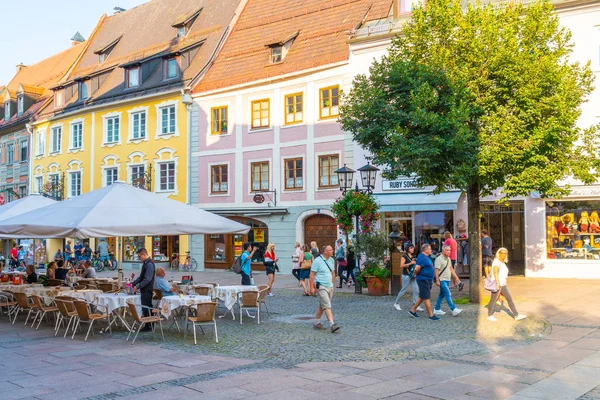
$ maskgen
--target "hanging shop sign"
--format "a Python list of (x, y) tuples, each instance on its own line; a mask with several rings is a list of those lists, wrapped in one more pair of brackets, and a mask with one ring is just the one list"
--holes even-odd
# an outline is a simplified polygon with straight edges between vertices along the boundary
[(254, 238), (254, 242), (263, 243), (264, 243), (265, 239), (265, 230), (260, 228), (255, 228), (254, 230), (253, 228)]

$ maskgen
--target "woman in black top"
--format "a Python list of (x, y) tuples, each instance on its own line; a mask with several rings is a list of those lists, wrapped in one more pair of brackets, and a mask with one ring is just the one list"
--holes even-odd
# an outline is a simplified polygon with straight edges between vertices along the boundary
[(405, 252), (402, 257), (401, 261), (402, 277), (402, 287), (398, 294), (394, 304), (395, 309), (401, 311), (401, 308), (399, 303), (401, 298), (406, 292), (409, 286), (412, 286), (413, 298), (413, 305), (417, 301), (419, 292), (417, 284), (415, 279), (410, 277), (410, 270), (412, 270), (416, 264), (416, 258), (414, 254), (415, 246), (410, 243), (405, 243)]

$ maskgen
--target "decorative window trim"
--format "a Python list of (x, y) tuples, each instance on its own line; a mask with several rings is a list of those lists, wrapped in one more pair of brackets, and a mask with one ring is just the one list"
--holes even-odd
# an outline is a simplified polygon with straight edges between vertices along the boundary
[[(146, 154), (140, 151), (136, 151), (131, 153), (128, 157), (128, 161), (125, 162), (126, 167), (127, 171), (127, 183), (131, 185), (132, 179), (132, 167), (139, 166), (144, 166), (145, 173), (148, 169), (149, 162), (146, 158)], [(134, 161), (134, 157), (139, 157), (140, 161)]]
[[(18, 140), (19, 146), (19, 161), (20, 163), (29, 162), (30, 158), (31, 150), (29, 143), (29, 139), (26, 138)], [(26, 157), (22, 157), (23, 145), (23, 143), (27, 143), (26, 144), (25, 148), (27, 148), (27, 155)]]
[[(111, 112), (103, 115), (102, 116), (103, 125), (102, 130), (103, 134), (101, 147), (106, 147), (110, 148), (117, 145), (121, 145), (122, 141), (122, 123), (123, 121), (122, 116), (122, 112)], [(119, 117), (119, 136), (118, 141), (108, 143), (107, 141), (108, 129), (108, 125), (107, 120), (111, 118), (116, 118), (114, 117)]]
[[(283, 95), (283, 126), (291, 126), (300, 125), (304, 123), (306, 110), (305, 97), (304, 91), (297, 92), (287, 93)], [(302, 119), (296, 121), (296, 115), (298, 113), (294, 110), (294, 121), (290, 122), (287, 122), (287, 108), (288, 104), (287, 103), (287, 99), (291, 97), (294, 98), (299, 95), (303, 96), (302, 97)], [(296, 104), (294, 102), (294, 107)]]
[(32, 188), (31, 193), (35, 193), (39, 194), (41, 192), (38, 190), (37, 181), (37, 180), (41, 178), (41, 182), (42, 182), (41, 186), (43, 189), (44, 181), (44, 177), (43, 168), (41, 173), (34, 174), (32, 181)]
[[(231, 195), (231, 166), (229, 160), (225, 162), (220, 162), (208, 163), (208, 189), (207, 194), (208, 192), (209, 197), (227, 197)], [(212, 192), (212, 168), (216, 166), (227, 166), (227, 192)]]
[[(179, 194), (177, 181), (178, 175), (178, 167), (179, 157), (175, 157), (168, 160), (155, 160), (154, 163), (155, 176), (154, 177), (154, 192), (160, 194), (165, 194), (169, 196), (176, 196)], [(175, 163), (174, 190), (160, 190), (160, 168), (161, 164), (166, 164), (169, 163)]]
[[(84, 138), (85, 122), (84, 118), (78, 118), (73, 120), (69, 121), (69, 147), (67, 151), (69, 153), (73, 153), (73, 154), (84, 151)], [(74, 140), (73, 131), (73, 126), (80, 123), (81, 123), (82, 130), (81, 131), (81, 146), (77, 148), (73, 147), (73, 138)]]
[[(210, 135), (213, 136), (222, 136), (230, 134), (229, 113), (229, 106), (227, 105), (220, 105), (222, 106), (218, 106), (212, 107), (210, 109), (209, 121), (210, 131)], [(226, 128), (225, 132), (217, 131), (213, 131), (214, 123), (213, 114), (214, 110), (220, 110), (222, 109), (226, 109), (227, 119), (225, 123), (226, 124)], [(221, 115), (219, 112), (219, 116)]]
[[(167, 140), (173, 137), (179, 137), (179, 100), (168, 100), (156, 105), (155, 104), (156, 114), (156, 126), (155, 139), (162, 139)], [(175, 106), (175, 132), (165, 134), (161, 133), (162, 123), (162, 108), (172, 107), (170, 106)]]
[[(45, 154), (46, 148), (46, 130), (40, 130), (35, 132), (35, 151), (34, 158), (37, 159), (43, 158)], [(39, 143), (40, 145), (39, 137), (43, 138), (42, 143), (43, 141), (43, 145), (40, 152), (40, 148)]]
[[(58, 124), (54, 124), (49, 127), (50, 135), (49, 147), (48, 152), (48, 156), (54, 156), (59, 155), (63, 153), (64, 131), (64, 124), (60, 123)], [(53, 130), (56, 128), (61, 128), (61, 130), (60, 149), (56, 151), (53, 151), (54, 145), (54, 139)]]
[[(287, 155), (281, 157), (281, 165), (283, 166), (281, 187), (284, 192), (296, 193), (305, 192), (306, 190), (306, 158), (304, 154), (298, 155)], [(302, 181), (302, 187), (298, 188), (288, 188), (286, 184), (287, 180), (286, 167), (286, 161), (295, 160), (299, 159), (303, 160), (302, 161), (302, 170), (303, 174)]]
[[(271, 105), (272, 101), (270, 97), (259, 97), (255, 99), (249, 99), (250, 105), (250, 115), (249, 132), (255, 132), (263, 130), (267, 130), (272, 128)], [(266, 125), (254, 126), (254, 120), (253, 109), (255, 103), (261, 103), (265, 101), (269, 102), (268, 103), (268, 124)], [(263, 116), (261, 112), (260, 118), (262, 123)]]
[[(15, 142), (11, 142), (6, 144), (6, 163), (7, 165), (11, 165), (15, 163)], [(12, 149), (12, 160), (9, 159), (10, 151), (11, 147)]]
[[(267, 163), (269, 167), (269, 175), (268, 179), (269, 183), (269, 187), (265, 190), (271, 190), (273, 187), (273, 173), (272, 169), (273, 163), (271, 158), (267, 158), (265, 159), (260, 159), (248, 160), (248, 195), (253, 195), (261, 192), (259, 191), (253, 190), (252, 185), (252, 176), (253, 172), (252, 167), (253, 164), (263, 163)], [(265, 189), (260, 189), (263, 190)]]
[(342, 156), (341, 151), (321, 151), (323, 152), (318, 152), (314, 154), (315, 170), (314, 168), (315, 175), (315, 179), (314, 177), (316, 183), (315, 187), (315, 191), (339, 191), (339, 184), (334, 186), (320, 186), (320, 158), (327, 156), (336, 156), (337, 154), (338, 160), (338, 169), (342, 162)]
[[(109, 154), (102, 159), (101, 171), (102, 173), (102, 183), (101, 187), (106, 187), (107, 170), (115, 168), (117, 169), (117, 180), (119, 180), (121, 173), (120, 168), (121, 170), (121, 164), (119, 161), (118, 163), (119, 157), (113, 154)], [(108, 162), (112, 160), (115, 162), (111, 165), (108, 165)]]
[[(341, 83), (332, 83), (332, 84), (320, 87), (317, 88), (318, 102), (317, 100), (318, 116), (319, 116), (318, 121), (326, 121), (337, 118), (339, 115), (339, 109), (341, 105), (340, 103), (341, 87)], [(339, 89), (338, 90), (338, 113), (334, 115), (324, 116), (322, 114), (322, 109), (321, 105), (322, 99), (322, 90), (330, 90), (335, 88)]]
[[(149, 136), (148, 132), (149, 112), (150, 107), (146, 106), (136, 107), (128, 110), (128, 135), (127, 144), (131, 143), (136, 144), (143, 142), (147, 142)], [(133, 126), (134, 128), (133, 118), (134, 114), (142, 113), (143, 111), (146, 115), (146, 121), (145, 134), (144, 138), (140, 138), (134, 139), (133, 136)]]
[(47, 168), (49, 173), (47, 174), (50, 175), (55, 175), (59, 173), (59, 169), (60, 167), (59, 163), (55, 162), (50, 163)]
[(71, 198), (74, 197), (71, 192), (72, 174), (76, 173), (80, 173), (80, 191), (79, 195), (83, 194), (83, 177), (84, 169), (82, 166), (83, 163), (79, 160), (71, 160), (67, 165), (68, 168), (67, 173), (67, 198)]

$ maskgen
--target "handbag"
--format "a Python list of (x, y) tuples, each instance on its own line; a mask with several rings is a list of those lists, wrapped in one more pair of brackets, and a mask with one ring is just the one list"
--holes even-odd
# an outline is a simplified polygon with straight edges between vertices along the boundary
[(298, 263), (300, 259), (300, 257), (296, 255), (293, 255), (292, 258), (292, 262), (294, 263)]
[(302, 270), (310, 269), (312, 266), (312, 260), (303, 260), (301, 267)]
[(498, 292), (496, 284), (497, 283), (493, 280), (489, 276), (485, 278), (484, 283), (484, 289), (494, 293)]
[(346, 267), (348, 263), (347, 260), (343, 259), (342, 260), (338, 260), (338, 266), (342, 267)]

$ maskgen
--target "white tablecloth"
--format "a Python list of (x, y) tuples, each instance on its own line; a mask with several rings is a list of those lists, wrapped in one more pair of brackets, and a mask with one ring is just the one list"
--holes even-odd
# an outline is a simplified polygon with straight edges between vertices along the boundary
[(103, 306), (100, 311), (104, 311), (106, 306), (106, 310), (110, 313), (117, 309), (124, 307), (128, 307), (127, 305), (128, 301), (132, 301), (139, 306), (141, 303), (141, 297), (138, 295), (128, 295), (120, 293), (103, 293), (95, 296), (94, 303)]
[(214, 293), (213, 288), (215, 287), (211, 284), (195, 284), (191, 285), (187, 284), (179, 284), (177, 285), (178, 289), (187, 294), (192, 295), (196, 295), (195, 288), (204, 287), (205, 287), (209, 288), (208, 295), (212, 297)]
[(163, 297), (160, 301), (158, 307), (161, 311), (161, 313), (164, 317), (169, 318), (174, 310), (180, 307), (188, 307), (203, 303), (211, 302), (212, 300), (210, 296), (188, 295), (173, 295)]
[(258, 291), (258, 286), (233, 285), (231, 286), (219, 286), (214, 289), (215, 294), (214, 297), (215, 297), (223, 302), (227, 309), (231, 310), (237, 301), (237, 296), (239, 292), (246, 291)]
[(25, 290), (32, 287), (32, 285), (30, 284), (17, 285), (7, 284), (1, 284), (0, 287), (0, 291), (4, 290), (8, 290), (17, 293), (25, 293)]
[(53, 303), (52, 298), (53, 300), (56, 296), (68, 293), (73, 291), (68, 287), (63, 287), (57, 286), (55, 287), (30, 287), (25, 289), (24, 293), (29, 296), (34, 295), (40, 296), (44, 302), (47, 307)]
[(61, 295), (72, 297), (75, 299), (80, 299), (84, 300), (89, 303), (93, 303), (96, 297), (96, 296), (101, 294), (104, 293), (100, 290), (88, 289), (84, 289), (86, 290), (80, 290), (61, 293)]

